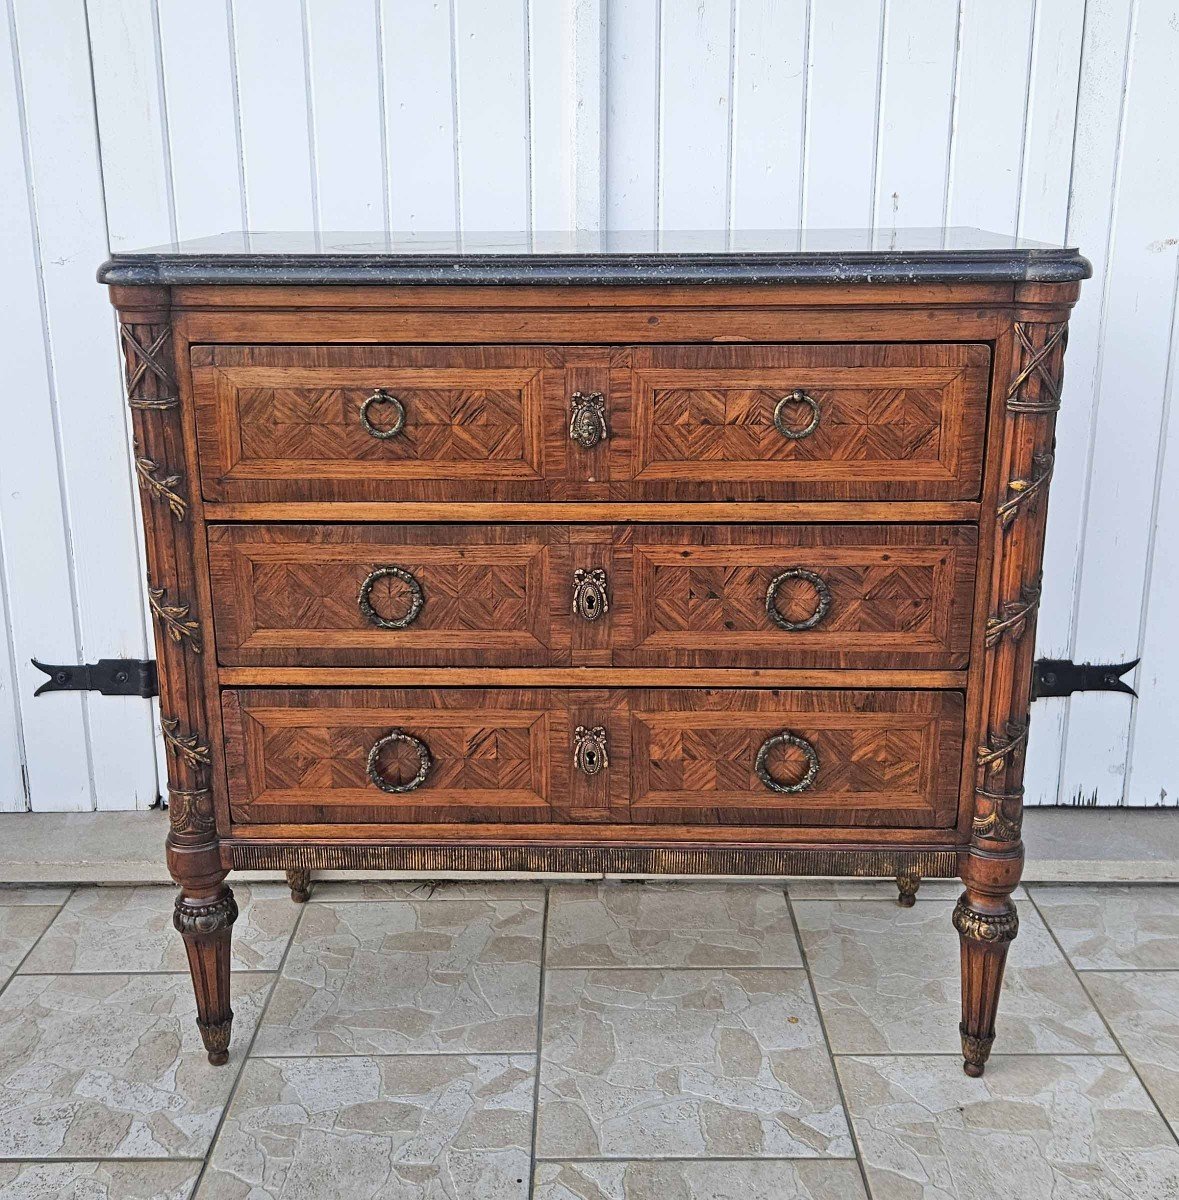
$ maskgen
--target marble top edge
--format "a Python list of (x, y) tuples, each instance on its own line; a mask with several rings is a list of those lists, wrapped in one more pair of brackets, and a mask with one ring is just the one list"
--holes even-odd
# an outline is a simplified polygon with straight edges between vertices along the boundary
[(1075, 249), (967, 228), (872, 230), (595, 232), (351, 234), (237, 232), (113, 254), (97, 273), (102, 283), (174, 285), (209, 283), (305, 284), (360, 283), (479, 283), (512, 284), (883, 282), (935, 280), (1065, 282), (1089, 277), (1091, 267)]

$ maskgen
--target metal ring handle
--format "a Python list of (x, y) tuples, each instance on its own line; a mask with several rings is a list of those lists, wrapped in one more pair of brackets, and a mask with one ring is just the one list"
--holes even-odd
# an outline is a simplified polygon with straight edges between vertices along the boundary
[[(818, 755), (813, 745), (803, 738), (784, 730), (765, 740), (757, 752), (754, 768), (759, 778), (768, 789), (778, 793), (795, 794), (807, 790), (814, 782), (818, 774), (820, 765)], [(806, 758), (808, 764), (806, 772), (800, 781), (794, 784), (783, 784), (774, 779), (768, 768), (768, 755), (777, 745), (790, 745), (800, 750)]]
[[(779, 433), (790, 440), (799, 440), (809, 437), (819, 426), (821, 414), (820, 406), (813, 397), (801, 390), (795, 390), (780, 399), (774, 409), (773, 422)], [(792, 404), (803, 404), (811, 410), (811, 418), (807, 425), (800, 429), (791, 428), (786, 422), (786, 408)]]
[[(364, 428), (371, 436), (380, 440), (388, 440), (402, 433), (406, 419), (406, 410), (402, 401), (397, 397), (380, 388), (370, 395), (362, 404), (360, 410), (360, 420)], [(376, 403), (389, 404), (395, 408), (395, 418), (393, 424), (380, 427), (373, 424), (369, 416), (369, 409)]]
[[(378, 788), (384, 792), (392, 794), (405, 793), (415, 790), (424, 783), (433, 764), (432, 757), (428, 747), (424, 741), (399, 729), (392, 729), (384, 736), (376, 741), (369, 751), (366, 770), (369, 780)], [(420, 764), (416, 775), (409, 781), (403, 784), (391, 784), (379, 772), (378, 761), (381, 751), (387, 746), (397, 742), (405, 742), (414, 748), (418, 755)]]
[[(765, 601), (767, 615), (781, 628), (788, 631), (801, 631), (814, 628), (823, 620), (829, 610), (831, 602), (831, 593), (825, 581), (818, 575), (806, 569), (795, 567), (786, 570), (775, 576), (768, 586)], [(817, 604), (813, 613), (802, 622), (793, 622), (784, 617), (777, 606), (777, 592), (782, 583), (792, 579), (800, 579), (810, 584), (817, 594)]]
[[(363, 616), (372, 624), (387, 629), (404, 629), (416, 619), (424, 606), (425, 598), (422, 588), (411, 572), (396, 565), (378, 566), (366, 577), (361, 586), (358, 598), (358, 605)], [(410, 606), (405, 615), (399, 618), (386, 618), (377, 613), (371, 602), (371, 591), (376, 582), (383, 578), (396, 578), (406, 585), (410, 593)]]

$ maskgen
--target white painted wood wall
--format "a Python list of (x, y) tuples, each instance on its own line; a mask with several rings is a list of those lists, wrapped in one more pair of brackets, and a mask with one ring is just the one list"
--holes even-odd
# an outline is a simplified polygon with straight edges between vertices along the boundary
[(6, 0), (0, 43), (0, 319), (0, 809), (77, 810), (146, 807), (158, 793), (153, 719), (148, 702), (73, 695), (31, 697), (39, 678), (29, 659), (68, 662), (148, 652), (139, 539), (112, 312), (92, 273), (106, 251), (236, 229), (667, 228), (970, 224), (1081, 246), (1095, 265), (1073, 323), (1052, 504), (1039, 652), (1115, 662), (1141, 655), (1138, 702), (1094, 694), (1035, 705), (1028, 793), (1032, 803), (1175, 804), (1179, 794), (1179, 424), (1175, 314), (1179, 221), (1179, 7), (1169, 0), (118, 0)]

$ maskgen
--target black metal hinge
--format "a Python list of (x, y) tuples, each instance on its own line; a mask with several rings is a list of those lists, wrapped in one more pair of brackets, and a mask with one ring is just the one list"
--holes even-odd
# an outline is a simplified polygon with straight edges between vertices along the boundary
[(1039, 659), (1033, 664), (1032, 699), (1067, 696), (1080, 691), (1096, 691), (1119, 692), (1137, 696), (1133, 687), (1121, 678), (1139, 664), (1140, 659), (1118, 664), (1074, 664), (1071, 660)]
[(66, 691), (95, 691), (108, 696), (135, 696), (147, 698), (158, 696), (158, 678), (155, 660), (103, 659), (93, 664), (69, 665), (45, 665), (34, 659), (31, 663), (50, 678), (34, 692), (35, 697), (47, 692)]

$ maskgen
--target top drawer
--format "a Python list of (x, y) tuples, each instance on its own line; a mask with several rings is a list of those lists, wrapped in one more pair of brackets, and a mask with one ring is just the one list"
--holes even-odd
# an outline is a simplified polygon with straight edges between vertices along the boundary
[(194, 346), (191, 353), (203, 495), (211, 501), (546, 500), (944, 500), (976, 498), (979, 494), (990, 354), (986, 345), (860, 344), (848, 345), (593, 347)]

